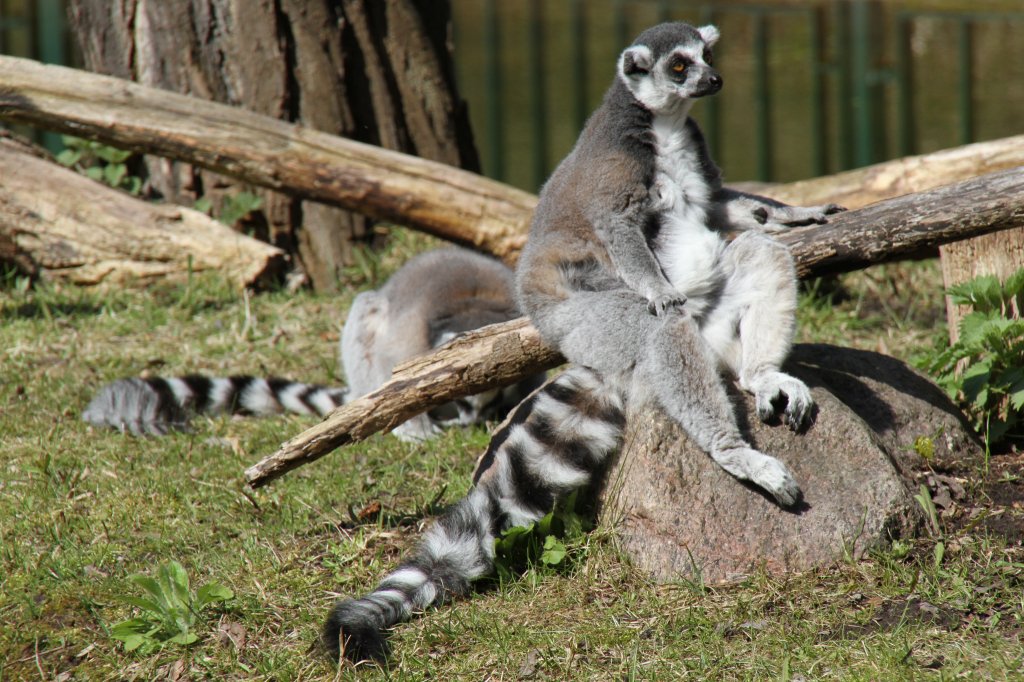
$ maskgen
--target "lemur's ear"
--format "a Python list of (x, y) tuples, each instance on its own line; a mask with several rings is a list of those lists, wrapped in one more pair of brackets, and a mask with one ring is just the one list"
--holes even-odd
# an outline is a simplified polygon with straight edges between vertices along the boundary
[(620, 61), (620, 72), (627, 77), (632, 77), (649, 73), (654, 63), (653, 55), (651, 51), (647, 46), (641, 45), (636, 45), (628, 48), (623, 52)]
[(718, 28), (713, 25), (706, 25), (697, 29), (703, 40), (708, 47), (712, 47), (718, 40), (720, 36)]

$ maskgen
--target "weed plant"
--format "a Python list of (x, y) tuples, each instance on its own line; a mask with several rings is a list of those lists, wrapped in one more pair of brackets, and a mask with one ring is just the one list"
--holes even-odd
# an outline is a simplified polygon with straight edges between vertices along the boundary
[(932, 354), (924, 356), (920, 363), (947, 391), (951, 398), (959, 402), (971, 417), (975, 428), (983, 438), (987, 452), (1007, 441), (1022, 442), (1024, 426), (1024, 321), (1020, 314), (1024, 306), (1024, 268), (1013, 274), (1002, 284), (995, 276), (983, 276), (950, 288), (947, 293), (955, 305), (969, 306), (970, 311), (960, 319), (958, 340), (947, 348), (941, 347)]

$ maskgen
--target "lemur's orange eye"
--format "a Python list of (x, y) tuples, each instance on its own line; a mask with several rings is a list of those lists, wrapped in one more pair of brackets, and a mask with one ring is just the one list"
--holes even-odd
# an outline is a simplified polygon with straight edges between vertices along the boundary
[(681, 62), (672, 65), (672, 70), (676, 73), (682, 73), (686, 70), (686, 65)]

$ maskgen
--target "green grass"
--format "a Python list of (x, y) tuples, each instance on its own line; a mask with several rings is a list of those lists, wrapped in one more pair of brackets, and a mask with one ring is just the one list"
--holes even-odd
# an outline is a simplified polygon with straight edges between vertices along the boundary
[[(77, 417), (95, 389), (107, 380), (143, 372), (271, 372), (326, 383), (339, 381), (335, 358), (338, 331), (353, 291), (335, 297), (278, 292), (243, 298), (215, 279), (199, 278), (189, 286), (163, 286), (140, 292), (7, 287), (0, 299), (0, 679), (150, 679), (180, 674), (191, 679), (645, 679), (1008, 679), (1024, 673), (1021, 648), (1024, 555), (1021, 548), (975, 531), (949, 534), (944, 564), (935, 568), (929, 539), (857, 562), (786, 578), (759, 576), (729, 587), (652, 584), (635, 572), (600, 530), (587, 537), (569, 574), (531, 573), (502, 585), (489, 585), (467, 600), (429, 612), (394, 632), (395, 659), (390, 669), (337, 667), (312, 650), (323, 618), (335, 598), (368, 590), (398, 559), (433, 512), (466, 491), (473, 462), (487, 444), (486, 430), (452, 431), (428, 446), (407, 445), (388, 435), (336, 452), (254, 493), (243, 487), (241, 471), (314, 421), (293, 416), (271, 419), (196, 419), (194, 432), (144, 440), (89, 428)], [(928, 263), (884, 268), (843, 279), (847, 300), (833, 307), (809, 296), (802, 304), (803, 340), (836, 341), (910, 357), (944, 333), (937, 267)], [(142, 595), (130, 576), (152, 574), (172, 559), (183, 564), (194, 588), (213, 581), (231, 589), (235, 598), (202, 611), (193, 647), (169, 646), (149, 655), (126, 654), (107, 629), (138, 612), (123, 597)], [(367, 281), (384, 276), (423, 242), (408, 239), (380, 261), (370, 259), (352, 280)]]

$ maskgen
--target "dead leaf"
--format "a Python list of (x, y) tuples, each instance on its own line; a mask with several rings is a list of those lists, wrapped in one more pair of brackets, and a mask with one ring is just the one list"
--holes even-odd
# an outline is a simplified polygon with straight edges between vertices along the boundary
[(360, 511), (357, 513), (356, 518), (358, 521), (363, 522), (371, 519), (375, 520), (380, 513), (382, 506), (380, 502), (375, 500), (367, 505)]
[(238, 651), (242, 651), (245, 647), (247, 636), (247, 632), (245, 628), (242, 624), (232, 621), (222, 619), (217, 627), (216, 637), (219, 643), (225, 646), (231, 645)]
[(534, 676), (536, 674), (540, 657), (540, 653), (538, 649), (533, 649), (528, 652), (525, 660), (519, 669), (518, 674), (520, 679), (527, 679)]

